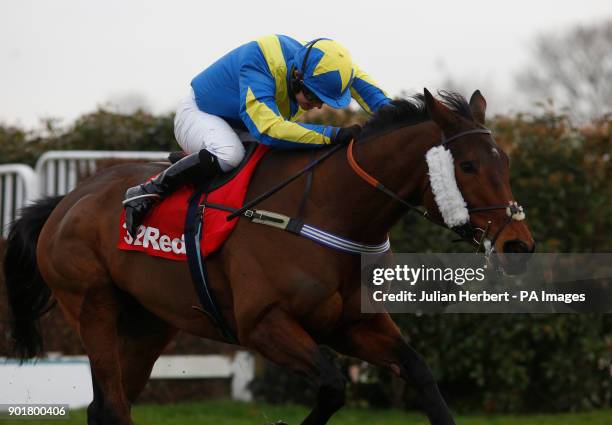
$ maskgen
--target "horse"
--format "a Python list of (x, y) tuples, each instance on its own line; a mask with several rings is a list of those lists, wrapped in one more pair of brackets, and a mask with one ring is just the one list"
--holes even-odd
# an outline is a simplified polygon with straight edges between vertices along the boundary
[[(87, 410), (89, 424), (133, 424), (129, 410), (147, 382), (156, 359), (179, 329), (204, 338), (228, 342), (224, 333), (196, 307), (200, 304), (186, 264), (117, 249), (124, 190), (163, 170), (160, 164), (119, 165), (100, 172), (63, 197), (47, 198), (26, 208), (11, 229), (8, 241), (5, 272), (10, 305), (13, 313), (12, 332), (16, 351), (22, 360), (39, 355), (42, 349), (38, 319), (55, 301), (77, 333), (90, 360), (94, 398)], [(322, 352), (321, 345), (389, 370), (416, 388), (423, 410), (433, 425), (455, 423), (425, 360), (411, 347), (388, 313), (364, 314), (360, 311), (360, 256), (337, 251), (292, 234), (241, 219), (223, 247), (206, 259), (209, 280), (221, 313), (240, 345), (258, 352), (268, 360), (311, 378), (317, 386), (317, 402), (302, 424), (325, 424), (345, 403), (345, 378)], [(334, 152), (314, 170), (310, 193), (303, 201), (306, 175), (261, 202), (262, 208), (291, 216), (303, 202), (303, 220), (337, 235), (371, 245), (384, 243), (392, 225), (410, 209), (409, 204), (422, 206), (430, 219), (443, 223), (427, 174), (425, 153), (445, 140), (453, 156), (456, 180), (470, 210), (468, 228), (489, 228), (495, 236), (492, 245), (503, 260), (505, 253), (531, 253), (536, 245), (524, 220), (508, 220), (508, 212), (515, 201), (510, 187), (508, 158), (484, 127), (486, 100), (477, 90), (468, 102), (459, 95), (441, 91), (439, 100), (426, 90), (423, 95), (394, 102), (395, 108), (383, 108), (368, 121), (359, 140)], [(302, 151), (271, 151), (262, 159), (253, 176), (246, 196), (249, 200), (309, 164), (313, 154)], [(363, 178), (365, 174), (383, 183), (386, 191), (377, 190)], [(342, 153), (348, 153), (359, 168), (359, 174)], [(476, 233), (462, 232), (466, 239)]]

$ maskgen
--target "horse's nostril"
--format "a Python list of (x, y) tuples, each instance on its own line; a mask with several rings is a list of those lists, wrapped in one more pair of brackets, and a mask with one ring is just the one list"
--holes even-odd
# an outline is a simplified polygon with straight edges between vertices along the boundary
[(527, 245), (522, 241), (517, 239), (515, 240), (510, 240), (505, 242), (503, 246), (503, 253), (528, 253), (532, 252)]

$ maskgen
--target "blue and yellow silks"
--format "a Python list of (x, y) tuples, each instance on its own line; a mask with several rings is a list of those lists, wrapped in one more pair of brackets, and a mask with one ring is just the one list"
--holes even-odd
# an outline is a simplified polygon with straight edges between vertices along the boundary
[[(296, 64), (296, 53), (303, 52), (303, 44), (289, 37), (280, 35), (270, 35), (243, 45), (231, 51), (194, 78), (191, 82), (199, 109), (205, 112), (222, 117), (231, 124), (242, 122), (253, 136), (257, 138), (261, 143), (278, 148), (306, 148), (329, 144), (338, 131), (337, 127), (296, 122), (303, 112), (290, 94), (290, 73), (293, 67), (301, 67), (301, 63)], [(353, 64), (353, 71), (350, 80), (350, 95), (370, 114), (379, 108), (390, 101), (386, 94), (374, 83), (370, 77)], [(317, 43), (313, 47), (309, 56), (307, 68), (311, 69), (311, 73), (324, 73), (326, 64), (322, 50), (317, 49)], [(307, 86), (309, 79), (304, 79)]]

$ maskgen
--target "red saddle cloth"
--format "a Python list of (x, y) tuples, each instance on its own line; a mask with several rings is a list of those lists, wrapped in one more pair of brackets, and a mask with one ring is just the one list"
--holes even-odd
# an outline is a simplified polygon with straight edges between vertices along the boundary
[[(181, 188), (155, 206), (146, 217), (139, 230), (135, 240), (127, 231), (125, 225), (125, 212), (122, 213), (120, 221), (120, 234), (118, 248), (122, 250), (139, 251), (154, 256), (181, 261), (187, 261), (184, 237), (184, 227), (188, 202), (193, 193), (193, 185), (188, 185)], [(207, 203), (219, 204), (234, 208), (240, 208), (243, 204), (251, 177), (259, 161), (269, 148), (263, 145), (259, 145), (247, 163), (233, 179), (208, 194)], [(203, 233), (201, 239), (201, 255), (205, 257), (218, 249), (229, 236), (238, 221), (237, 219), (227, 222), (226, 217), (231, 213), (224, 211), (207, 207), (204, 211), (203, 224)]]

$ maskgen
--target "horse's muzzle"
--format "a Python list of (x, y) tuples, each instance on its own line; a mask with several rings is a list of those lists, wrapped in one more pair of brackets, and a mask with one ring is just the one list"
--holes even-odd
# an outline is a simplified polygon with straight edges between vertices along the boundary
[(503, 247), (503, 253), (510, 254), (516, 253), (517, 254), (532, 254), (535, 250), (535, 241), (530, 249), (526, 243), (518, 239), (510, 240), (504, 242)]
[(535, 250), (535, 241), (531, 248), (524, 242), (518, 239), (513, 240), (505, 241), (503, 245), (503, 256), (502, 265), (505, 272), (510, 275), (515, 275), (525, 273), (531, 255)]

